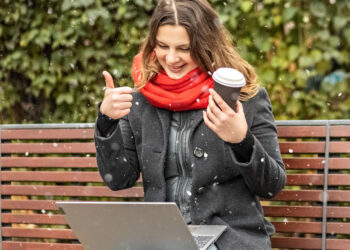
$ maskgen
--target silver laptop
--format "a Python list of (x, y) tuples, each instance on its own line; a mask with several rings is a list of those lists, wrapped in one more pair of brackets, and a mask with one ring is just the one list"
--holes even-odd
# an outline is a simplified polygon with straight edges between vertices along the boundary
[(59, 207), (63, 209), (67, 221), (81, 243), (85, 250), (177, 250), (181, 249), (192, 250), (204, 250), (217, 240), (226, 228), (226, 226), (218, 225), (211, 225), (187, 226), (176, 204), (167, 202), (89, 202), (61, 201), (56, 203)]

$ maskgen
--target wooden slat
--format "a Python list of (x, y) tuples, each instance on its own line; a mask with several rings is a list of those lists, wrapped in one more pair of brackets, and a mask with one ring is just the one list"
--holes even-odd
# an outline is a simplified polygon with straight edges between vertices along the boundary
[(130, 197), (136, 198), (143, 197), (143, 187), (135, 187), (118, 191), (112, 191), (108, 187), (92, 186), (60, 186), (38, 185), (2, 185), (2, 195), (25, 195), (48, 196), (78, 196), (87, 197), (91, 196), (96, 197), (120, 197), (125, 198)]
[(276, 232), (289, 232), (308, 233), (322, 233), (322, 222), (311, 222), (293, 221), (289, 221), (287, 222), (273, 222), (271, 223), (275, 226)]
[[(284, 222), (271, 222), (275, 225), (276, 232), (288, 232), (309, 233), (314, 233), (321, 234), (322, 232), (322, 222), (313, 222), (293, 221), (288, 221)], [(332, 234), (350, 234), (350, 223), (343, 223), (327, 222), (326, 231), (327, 233)]]
[(350, 200), (350, 190), (328, 190), (328, 201), (330, 202), (334, 201), (335, 202), (349, 202)]
[(292, 138), (298, 138), (303, 137), (301, 138), (308, 137), (325, 137), (326, 135), (326, 127), (324, 126), (277, 126), (278, 137), (283, 138), (281, 137)]
[[(273, 237), (271, 238), (272, 246), (273, 248), (294, 249), (321, 249), (322, 245), (322, 239), (320, 238), (307, 238), (287, 237)], [(326, 242), (326, 249), (329, 250), (346, 250), (350, 249), (350, 240), (346, 239), (327, 239)]]
[[(279, 217), (314, 218), (322, 218), (322, 204), (319, 206), (280, 206), (276, 205), (272, 206), (263, 206), (264, 215), (268, 217)], [(327, 218), (350, 218), (350, 207), (345, 207), (327, 206)]]
[[(52, 182), (95, 182), (102, 183), (103, 181), (99, 173), (97, 172), (79, 172), (75, 171), (73, 172), (39, 171), (22, 172), (6, 171), (1, 171), (1, 181), (29, 181)], [(59, 188), (61, 187), (56, 187)]]
[(303, 158), (283, 158), (283, 161), (285, 165), (286, 169), (324, 169), (325, 161), (325, 159), (323, 158), (318, 158), (307, 157)]
[(66, 220), (65, 219), (64, 215), (60, 215), (48, 214), (50, 215), (44, 214), (20, 214), (2, 213), (1, 216), (2, 219), (2, 223), (8, 223), (29, 224), (49, 224), (62, 225), (66, 225), (68, 224)]
[(286, 154), (305, 153), (324, 153), (325, 151), (325, 142), (280, 142), (279, 144), (281, 153)]
[[(324, 185), (324, 175), (322, 174), (288, 174), (287, 177), (287, 185), (310, 185), (308, 186), (317, 185)], [(333, 186), (350, 185), (350, 174), (329, 174), (328, 177), (328, 184), (329, 186)]]
[(16, 200), (2, 199), (1, 202), (1, 207), (2, 209), (21, 210), (27, 210), (25, 209), (32, 210), (43, 210), (41, 209), (48, 210), (59, 210), (54, 200)]
[(329, 152), (332, 153), (350, 153), (350, 142), (340, 141), (331, 141), (330, 144)]
[(272, 237), (271, 240), (272, 248), (296, 249), (321, 249), (322, 245), (322, 239), (320, 238), (307, 238), (287, 237)]
[(324, 175), (322, 174), (288, 174), (287, 177), (287, 184), (285, 185), (307, 185), (311, 186), (316, 185), (323, 185), (324, 181)]
[(50, 230), (43, 228), (34, 228), (32, 229), (18, 228), (2, 227), (2, 236), (5, 237), (15, 237), (36, 238), (43, 238), (64, 239), (77, 239), (76, 235), (75, 235), (71, 229), (50, 229)]
[(265, 206), (263, 207), (264, 213), (264, 215), (268, 217), (296, 217), (305, 218), (322, 218), (322, 206)]
[(327, 217), (330, 218), (350, 218), (350, 207), (341, 207), (331, 206), (327, 206)]
[(339, 169), (349, 170), (350, 168), (350, 158), (329, 158), (329, 169)]
[(77, 244), (57, 243), (48, 243), (28, 242), (23, 242), (7, 241), (3, 241), (2, 244), (2, 249), (5, 250), (21, 250), (25, 249), (32, 250), (48, 250), (46, 249), (55, 250), (84, 250), (81, 244)]
[(95, 153), (96, 151), (94, 143), (90, 142), (85, 143), (11, 143), (13, 144), (5, 143), (1, 143), (1, 150), (2, 154), (15, 153), (23, 153), (27, 154), (36, 153)]
[(20, 139), (93, 139), (94, 133), (94, 129), (3, 129), (1, 135), (1, 140)]
[(327, 239), (326, 242), (326, 249), (329, 250), (349, 250), (350, 248), (350, 240), (348, 239)]
[(97, 166), (96, 157), (2, 157), (1, 161), (2, 168), (7, 167), (26, 167), (30, 168), (45, 167), (52, 167), (81, 168), (96, 168)]
[(326, 229), (327, 233), (332, 234), (350, 234), (350, 223), (346, 223), (332, 222), (327, 222)]
[(350, 137), (350, 130), (348, 125), (334, 125), (330, 127), (330, 136), (333, 137)]
[(321, 190), (283, 190), (275, 196), (272, 200), (279, 201), (322, 201), (323, 199), (323, 191)]
[[(1, 171), (1, 181), (27, 181), (50, 182), (80, 182), (85, 183), (83, 182), (92, 183), (90, 182), (103, 183), (103, 181), (98, 171), (91, 172), (83, 171), (82, 172), (78, 171), (65, 171), (61, 172), (55, 171)], [(137, 182), (139, 183), (142, 182), (142, 178), (139, 178)]]

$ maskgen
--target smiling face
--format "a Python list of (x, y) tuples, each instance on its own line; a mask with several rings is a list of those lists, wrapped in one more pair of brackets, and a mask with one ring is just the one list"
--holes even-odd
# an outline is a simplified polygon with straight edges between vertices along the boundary
[(194, 69), (198, 67), (196, 63), (192, 59), (190, 53), (190, 40), (188, 34), (186, 30), (183, 26), (177, 25), (164, 25), (159, 27), (156, 37), (156, 46), (154, 50), (157, 59), (159, 63), (165, 71), (170, 78), (174, 79), (178, 79), (184, 76), (189, 72)]

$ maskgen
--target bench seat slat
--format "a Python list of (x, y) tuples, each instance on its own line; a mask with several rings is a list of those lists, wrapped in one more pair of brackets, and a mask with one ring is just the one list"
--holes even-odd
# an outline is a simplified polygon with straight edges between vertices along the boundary
[(94, 133), (94, 129), (80, 129), (75, 129), (11, 129), (3, 129), (1, 135), (1, 140), (22, 139), (93, 139)]
[(68, 224), (65, 219), (64, 215), (50, 215), (44, 214), (20, 214), (2, 213), (2, 223), (7, 223), (28, 224), (49, 224), (62, 225), (66, 225)]
[(60, 186), (38, 185), (2, 185), (2, 195), (24, 195), (47, 196), (70, 196), (77, 197), (75, 196), (90, 197), (111, 197), (134, 198), (139, 198), (143, 197), (143, 187), (135, 187), (118, 191), (111, 191), (108, 187), (102, 186)]
[(43, 228), (20, 228), (2, 227), (2, 236), (5, 237), (14, 237), (35, 238), (44, 238), (65, 239), (77, 239), (76, 235), (74, 233), (71, 229), (50, 229), (50, 230)]
[(96, 151), (94, 143), (90, 142), (83, 143), (79, 142), (74, 142), (70, 143), (11, 143), (13, 144), (5, 143), (1, 143), (1, 151), (3, 154), (14, 153), (32, 154), (35, 153), (41, 154), (54, 153), (96, 153)]
[(97, 168), (97, 162), (95, 157), (2, 157), (1, 161), (2, 168), (7, 167), (24, 167), (31, 168), (48, 167), (52, 167), (57, 168), (55, 167), (78, 168)]
[(46, 250), (48, 249), (53, 250), (63, 250), (61, 249), (68, 250), (84, 250), (81, 244), (77, 244), (57, 243), (47, 243), (29, 242), (25, 242), (7, 241), (3, 241), (2, 245), (2, 249), (5, 250), (21, 250), (25, 249)]

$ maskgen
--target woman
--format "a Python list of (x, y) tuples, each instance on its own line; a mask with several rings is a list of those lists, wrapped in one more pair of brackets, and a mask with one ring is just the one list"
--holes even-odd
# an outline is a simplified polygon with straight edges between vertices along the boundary
[[(160, 1), (152, 16), (149, 34), (139, 54), (135, 57), (132, 69), (133, 78), (139, 91), (135, 92), (129, 87), (114, 88), (113, 80), (108, 72), (103, 72), (106, 80), (105, 96), (99, 108), (95, 137), (98, 166), (101, 175), (112, 191), (132, 187), (142, 174), (145, 196), (145, 201), (169, 201), (176, 202), (187, 224), (212, 224), (227, 225), (227, 229), (211, 249), (270, 249), (270, 236), (274, 231), (273, 226), (264, 219), (259, 197), (270, 198), (277, 194), (284, 186), (286, 177), (278, 145), (276, 130), (270, 102), (265, 89), (259, 87), (254, 70), (235, 50), (226, 30), (218, 20), (218, 16), (206, 0), (175, 0), (173, 1)], [(247, 84), (242, 89), (235, 113), (212, 88), (214, 84), (210, 74), (220, 67), (229, 67), (237, 69), (244, 74)]]

